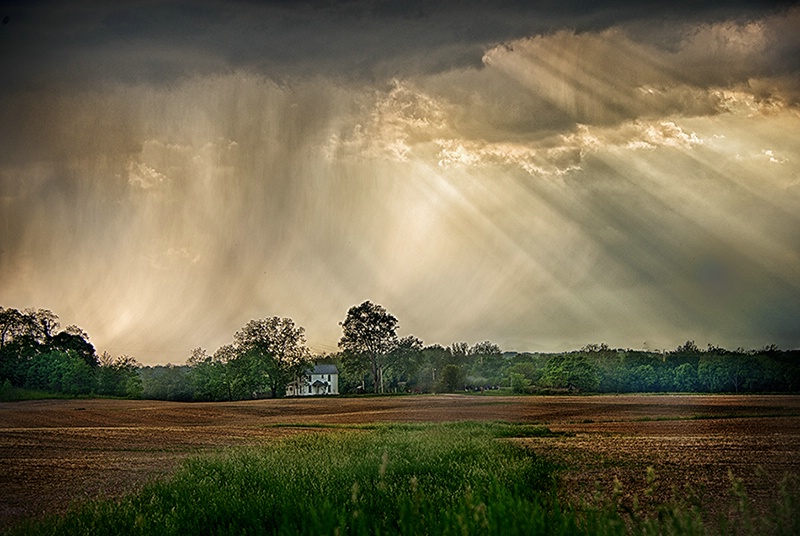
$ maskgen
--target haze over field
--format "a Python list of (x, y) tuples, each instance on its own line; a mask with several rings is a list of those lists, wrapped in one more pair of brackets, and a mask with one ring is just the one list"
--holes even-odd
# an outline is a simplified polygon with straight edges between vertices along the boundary
[(492, 340), (505, 350), (568, 350), (601, 340), (613, 347), (672, 348), (688, 339), (730, 347), (800, 347), (800, 8), (793, 2), (674, 2), (659, 8), (635, 2), (464, 2), (422, 2), (68, 2), (5, 2), (0, 16), (0, 306), (48, 308), (87, 331), (98, 351), (132, 355), (145, 364), (183, 362), (195, 346), (216, 350), (250, 319), (285, 315), (304, 327), (312, 350), (335, 351), (347, 309), (367, 299), (382, 305), (400, 320), (400, 335), (412, 333), (428, 343)]

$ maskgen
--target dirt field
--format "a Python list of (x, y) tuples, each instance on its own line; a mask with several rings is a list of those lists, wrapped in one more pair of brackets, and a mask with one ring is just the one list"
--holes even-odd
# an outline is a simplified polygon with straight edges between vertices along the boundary
[(553, 431), (570, 433), (562, 436), (521, 440), (537, 452), (570, 468), (561, 474), (563, 492), (571, 497), (588, 495), (597, 487), (610, 491), (615, 476), (622, 482), (628, 498), (644, 489), (645, 468), (653, 466), (662, 485), (655, 499), (665, 499), (671, 487), (689, 483), (704, 490), (704, 500), (714, 508), (729, 488), (728, 470), (744, 480), (755, 508), (761, 508), (777, 492), (779, 479), (786, 473), (800, 475), (800, 396), (606, 396), (494, 397), (441, 395), (380, 398), (326, 398), (271, 400), (224, 403), (181, 403), (111, 400), (66, 400), (0, 403), (0, 529), (25, 517), (63, 511), (72, 502), (100, 496), (114, 497), (135, 490), (148, 480), (168, 475), (185, 456), (237, 445), (261, 445), (292, 433), (318, 433), (302, 427), (272, 426), (278, 424), (340, 424), (397, 421), (407, 422), (473, 420), (499, 420), (547, 425)]

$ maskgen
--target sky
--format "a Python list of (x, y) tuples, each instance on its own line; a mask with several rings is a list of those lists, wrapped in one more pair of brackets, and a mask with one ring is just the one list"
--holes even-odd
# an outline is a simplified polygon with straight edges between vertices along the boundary
[(369, 299), (398, 317), (400, 335), (414, 334), (428, 344), (491, 341), (508, 351), (561, 351), (601, 342), (620, 348), (671, 349), (688, 340), (731, 348), (800, 347), (800, 6), (794, 2), (510, 1), (141, 1), (118, 2), (4, 2), (0, 15), (0, 306), (46, 308), (87, 331), (98, 351), (136, 357), (142, 364), (183, 363), (196, 346), (213, 352), (252, 318), (289, 317), (304, 328), (312, 351), (335, 352), (347, 309)]

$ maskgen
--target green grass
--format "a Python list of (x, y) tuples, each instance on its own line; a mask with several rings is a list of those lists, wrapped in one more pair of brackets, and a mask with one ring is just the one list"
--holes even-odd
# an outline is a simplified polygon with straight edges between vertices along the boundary
[(265, 428), (287, 428), (333, 430), (361, 430), (430, 431), (438, 426), (450, 430), (458, 431), (464, 429), (470, 431), (478, 430), (480, 434), (487, 433), (496, 438), (529, 437), (551, 437), (572, 435), (565, 432), (553, 432), (547, 427), (536, 424), (518, 424), (499, 420), (486, 423), (464, 422), (455, 422), (438, 425), (427, 423), (348, 423), (344, 424), (334, 423), (273, 423), (265, 425)]
[(296, 435), (268, 447), (230, 450), (216, 455), (189, 459), (171, 479), (150, 484), (140, 492), (119, 501), (95, 501), (74, 507), (67, 514), (16, 527), (9, 534), (130, 535), (251, 535), (472, 534), (703, 534), (698, 513), (688, 510), (666, 509), (655, 519), (620, 514), (613, 500), (576, 509), (559, 505), (556, 496), (554, 466), (507, 438), (549, 435), (547, 428), (500, 423), (408, 424), (372, 425)]

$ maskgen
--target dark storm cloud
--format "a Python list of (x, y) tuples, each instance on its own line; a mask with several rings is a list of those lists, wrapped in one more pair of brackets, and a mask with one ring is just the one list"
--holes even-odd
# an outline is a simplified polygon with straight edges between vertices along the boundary
[[(800, 17), (772, 17), (764, 45), (736, 50), (736, 40), (748, 32), (747, 22), (782, 11), (786, 2), (679, 2), (645, 7), (639, 2), (512, 2), (304, 2), (166, 2), (143, 0), (119, 3), (87, 2), (8, 2), (0, 15), (9, 19), (0, 29), (0, 139), (0, 159), (7, 164), (28, 159), (33, 152), (39, 160), (74, 158), (83, 154), (136, 153), (144, 134), (126, 97), (95, 93), (116, 84), (170, 86), (192, 77), (229, 74), (242, 70), (290, 85), (298, 78), (323, 76), (341, 85), (385, 84), (386, 79), (444, 72), (443, 80), (426, 84), (465, 111), (458, 128), (501, 139), (526, 134), (543, 135), (580, 123), (612, 123), (648, 113), (662, 114), (677, 110), (692, 116), (713, 112), (719, 104), (714, 96), (670, 89), (676, 82), (702, 89), (719, 85), (750, 84), (753, 93), (768, 100), (777, 90), (789, 105), (800, 100), (800, 40), (796, 39)], [(511, 78), (481, 75), (487, 49), (515, 41), (542, 81), (548, 73), (539, 45), (564, 47), (564, 52), (548, 61), (570, 61), (595, 78), (612, 75), (628, 84), (615, 83), (614, 91), (599, 95), (591, 77), (577, 97), (581, 112), (567, 110), (540, 88), (524, 88)], [(668, 87), (656, 100), (637, 91), (642, 83)], [(588, 33), (586, 39), (574, 39), (575, 32), (601, 31), (613, 25), (617, 30), (611, 37)], [(569, 29), (554, 41), (530, 41), (532, 37), (564, 29)], [(90, 126), (80, 122), (88, 107), (97, 111)], [(728, 25), (703, 31), (701, 25), (722, 20)], [(640, 56), (645, 46), (653, 46), (649, 59)], [(468, 105), (476, 95), (483, 99), (479, 107)]]
[[(640, 2), (457, 2), (453, 1), (377, 2), (176, 2), (134, 1), (130, 2), (11, 2), (0, 13), (10, 21), (0, 28), (0, 72), (4, 72), (4, 89), (73, 85), (90, 86), (98, 80), (163, 83), (189, 75), (227, 72), (232, 69), (251, 69), (275, 77), (319, 74), (370, 79), (441, 71), (461, 66), (479, 66), (483, 52), (490, 45), (565, 28), (581, 31), (595, 31), (622, 24), (662, 28), (664, 36), (676, 39), (671, 29), (688, 22), (713, 21), (745, 15), (758, 18), (792, 4), (788, 2), (673, 2), (653, 5)], [(780, 52), (787, 61), (797, 49), (790, 46)]]

